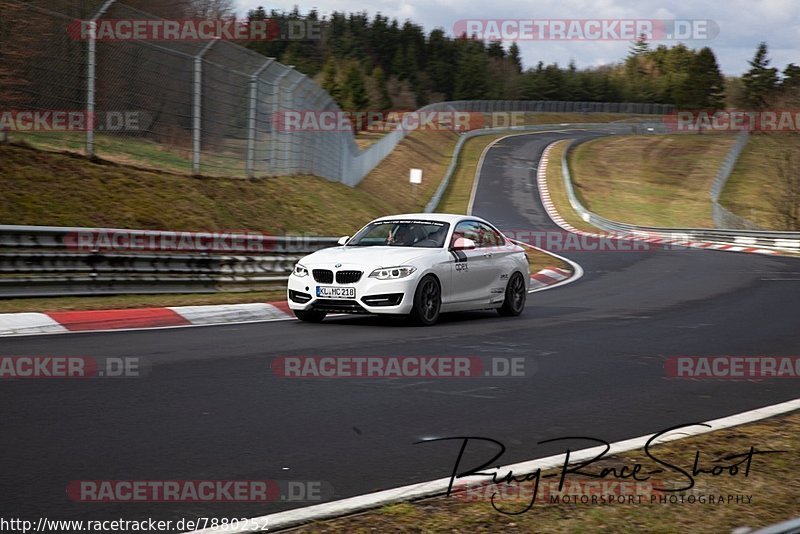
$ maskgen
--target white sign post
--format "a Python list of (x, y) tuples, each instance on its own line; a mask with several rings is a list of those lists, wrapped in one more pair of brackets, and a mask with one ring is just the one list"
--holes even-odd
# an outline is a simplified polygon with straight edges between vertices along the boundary
[(410, 171), (409, 179), (411, 184), (421, 184), (422, 180), (422, 170), (413, 168)]

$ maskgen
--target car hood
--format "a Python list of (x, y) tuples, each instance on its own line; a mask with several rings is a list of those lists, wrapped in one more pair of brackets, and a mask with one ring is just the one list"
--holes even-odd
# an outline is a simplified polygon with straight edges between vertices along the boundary
[(424, 248), (379, 246), (361, 247), (344, 247), (340, 246), (319, 250), (303, 258), (300, 262), (307, 267), (321, 265), (327, 266), (333, 263), (337, 263), (353, 265), (360, 265), (375, 268), (397, 266), (411, 263), (419, 257), (434, 254), (443, 250), (438, 248)]

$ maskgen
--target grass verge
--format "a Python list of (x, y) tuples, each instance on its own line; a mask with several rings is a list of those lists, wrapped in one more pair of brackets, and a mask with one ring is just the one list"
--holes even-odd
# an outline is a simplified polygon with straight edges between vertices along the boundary
[(488, 146), (508, 134), (499, 134), (474, 137), (465, 141), (458, 159), (457, 165), (449, 184), (436, 211), (440, 213), (462, 213), (466, 215), (471, 194), (476, 178), (477, 167), (480, 158)]
[(800, 228), (792, 228), (781, 216), (778, 199), (785, 193), (780, 186), (782, 179), (779, 173), (779, 165), (785, 153), (793, 153), (796, 162), (800, 162), (800, 133), (781, 132), (779, 133), (758, 133), (751, 136), (734, 169), (720, 197), (721, 204), (737, 214), (750, 220), (765, 229), (778, 230), (800, 230)]
[(185, 175), (145, 170), (123, 165), (90, 161), (80, 156), (43, 152), (20, 146), (0, 145), (0, 187), (5, 193), (0, 199), (0, 223), (7, 224), (116, 227), (121, 228), (184, 230), (189, 231), (244, 229), (265, 231), (278, 235), (286, 233), (307, 233), (319, 235), (344, 235), (378, 215), (393, 212), (393, 205), (358, 188), (352, 188), (312, 176), (294, 176), (246, 180), (231, 178), (196, 178)]
[(709, 194), (711, 182), (735, 140), (734, 136), (723, 134), (685, 135), (675, 134), (652, 136), (619, 136), (607, 137), (583, 143), (574, 150), (570, 162), (573, 181), (576, 191), (587, 209), (610, 219), (637, 225), (672, 227), (713, 227)]
[[(497, 532), (522, 533), (533, 532), (564, 533), (597, 531), (670, 533), (675, 532), (728, 532), (743, 526), (758, 528), (797, 517), (800, 504), (800, 481), (795, 472), (795, 460), (800, 449), (800, 412), (656, 446), (651, 449), (657, 457), (691, 471), (696, 450), (700, 452), (702, 465), (710, 469), (716, 459), (728, 454), (746, 453), (753, 446), (760, 450), (786, 450), (785, 454), (758, 455), (754, 458), (749, 475), (745, 478), (743, 468), (734, 476), (726, 474), (720, 476), (698, 475), (692, 493), (685, 493), (683, 503), (662, 503), (658, 499), (663, 493), (644, 494), (643, 502), (568, 504), (537, 501), (528, 512), (515, 516), (499, 514), (488, 501), (493, 491), (481, 492), (479, 500), (467, 502), (464, 498), (442, 496), (409, 503), (396, 504), (357, 515), (307, 525), (292, 531), (301, 533), (366, 532)], [(642, 472), (659, 467), (640, 450), (606, 458), (585, 469), (595, 474), (605, 467), (634, 466), (637, 462), (643, 465)], [(687, 479), (671, 469), (660, 476), (665, 486), (681, 487)], [(507, 511), (522, 511), (530, 500), (503, 499), (497, 506)], [(727, 494), (752, 496), (749, 503), (727, 503)], [(708, 495), (726, 496), (726, 504), (708, 504)], [(706, 496), (705, 504), (696, 501), (701, 494)], [(686, 502), (690, 494), (695, 496), (694, 504)], [(735, 461), (721, 462), (732, 465)]]
[[(458, 134), (451, 131), (415, 131), (410, 134), (355, 188), (393, 207), (394, 213), (422, 211), (434, 193), (443, 177), (452, 157), (453, 151), (458, 140)], [(409, 180), (409, 170), (417, 167), (423, 172), (422, 183), (418, 185), (411, 184)]]
[[(314, 176), (294, 176), (245, 179), (218, 177), (197, 178), (188, 175), (140, 168), (102, 161), (91, 161), (75, 154), (45, 152), (19, 145), (0, 145), (0, 156), (5, 164), (0, 169), (0, 188), (7, 193), (0, 197), (0, 223), (66, 226), (88, 226), (195, 231), (241, 229), (258, 230), (279, 234), (347, 235), (376, 216), (421, 209), (426, 204), (444, 174), (457, 139), (454, 132), (413, 132), (355, 189)], [(408, 180), (408, 170), (413, 167), (423, 168), (423, 184), (413, 187)]]
[[(568, 145), (569, 141), (564, 140), (556, 142), (550, 152), (546, 176), (547, 186), (553, 203), (556, 209), (563, 219), (576, 229), (594, 233), (601, 233), (597, 228), (582, 220), (579, 215), (572, 207), (567, 196), (566, 187), (564, 183), (562, 167), (562, 159), (564, 151)], [(578, 192), (575, 193), (579, 195), (579, 199), (583, 202)]]

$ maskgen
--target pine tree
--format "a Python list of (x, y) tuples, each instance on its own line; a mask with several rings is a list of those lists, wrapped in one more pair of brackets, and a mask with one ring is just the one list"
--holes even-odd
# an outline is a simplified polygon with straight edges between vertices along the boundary
[(383, 70), (377, 65), (372, 72), (372, 78), (378, 93), (378, 100), (375, 107), (379, 110), (386, 110), (392, 108), (392, 100), (388, 90), (387, 83)]
[(641, 101), (646, 100), (649, 96), (649, 92), (645, 88), (648, 84), (645, 78), (647, 74), (643, 66), (643, 60), (649, 49), (649, 47), (644, 34), (641, 34), (629, 49), (629, 53), (625, 61), (625, 73), (628, 80), (628, 89), (629, 99), (633, 101)]
[(766, 42), (761, 42), (756, 51), (754, 58), (749, 61), (751, 68), (742, 76), (745, 92), (745, 98), (748, 105), (757, 108), (764, 108), (767, 104), (767, 100), (774, 92), (778, 84), (777, 69), (769, 67), (768, 49)]
[(346, 110), (351, 111), (361, 111), (366, 109), (369, 103), (369, 99), (365, 85), (363, 75), (360, 69), (356, 64), (352, 64), (348, 68), (345, 75), (344, 85), (342, 95)]
[(333, 57), (330, 57), (326, 63), (323, 70), (323, 79), (321, 85), (335, 101), (341, 105), (340, 99), (341, 95), (341, 89), (337, 80), (337, 68), (336, 63)]
[(783, 79), (781, 83), (781, 87), (785, 89), (794, 88), (800, 88), (800, 66), (791, 63), (788, 64), (783, 72)]
[(705, 47), (696, 53), (683, 81), (681, 95), (682, 101), (675, 100), (675, 104), (681, 107), (693, 109), (720, 109), (724, 107), (724, 79), (717, 63), (714, 55), (710, 48)]
[(399, 47), (396, 51), (392, 61), (391, 72), (398, 77), (399, 80), (404, 80), (409, 78), (409, 74), (407, 69), (408, 65), (406, 57), (405, 48)]
[(491, 58), (499, 58), (501, 59), (505, 57), (505, 52), (500, 41), (491, 41), (487, 49), (488, 56)]
[(485, 98), (489, 91), (488, 66), (488, 59), (482, 49), (483, 47), (476, 47), (474, 42), (464, 41), (461, 60), (459, 64), (456, 81), (455, 99), (462, 100), (480, 99)]
[(643, 55), (649, 51), (649, 43), (647, 42), (646, 35), (643, 33), (639, 35), (639, 36), (629, 48), (629, 57), (638, 57)]
[(509, 48), (508, 55), (509, 59), (516, 68), (517, 73), (521, 73), (523, 68), (521, 59), (520, 55), (520, 51), (519, 47), (516, 42), (512, 42)]

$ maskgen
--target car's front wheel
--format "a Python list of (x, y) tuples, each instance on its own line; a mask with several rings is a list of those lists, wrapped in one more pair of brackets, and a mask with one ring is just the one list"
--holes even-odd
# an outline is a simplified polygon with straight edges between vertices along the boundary
[(524, 278), (519, 272), (515, 272), (510, 278), (505, 291), (505, 299), (502, 306), (498, 309), (498, 313), (503, 316), (517, 316), (521, 314), (525, 306), (527, 294)]
[(295, 316), (300, 320), (306, 322), (319, 323), (326, 317), (326, 312), (322, 311), (314, 310), (294, 310)]
[(441, 306), (441, 288), (437, 279), (431, 275), (426, 275), (419, 283), (415, 292), (411, 318), (417, 323), (426, 326), (434, 325), (438, 320)]

